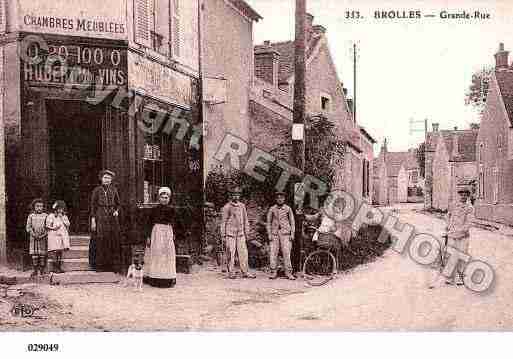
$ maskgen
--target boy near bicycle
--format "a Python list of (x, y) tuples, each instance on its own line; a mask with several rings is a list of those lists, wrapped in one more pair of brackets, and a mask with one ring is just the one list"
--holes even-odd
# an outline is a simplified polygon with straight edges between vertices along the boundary
[(292, 275), (291, 252), (292, 242), (295, 235), (295, 223), (293, 211), (289, 206), (285, 204), (285, 192), (277, 192), (275, 196), (276, 204), (271, 207), (268, 212), (267, 215), (266, 227), (269, 238), (270, 246), (270, 268), (271, 272), (270, 279), (275, 279), (278, 277), (277, 266), (278, 254), (281, 249), (285, 273), (286, 277), (290, 280), (295, 280), (296, 278)]

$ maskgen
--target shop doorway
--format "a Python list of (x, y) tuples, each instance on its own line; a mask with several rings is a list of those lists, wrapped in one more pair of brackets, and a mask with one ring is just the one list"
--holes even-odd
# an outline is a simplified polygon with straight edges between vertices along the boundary
[(50, 165), (50, 199), (52, 203), (59, 198), (66, 202), (71, 223), (70, 234), (84, 234), (89, 232), (89, 206), (91, 191), (99, 184), (97, 175), (101, 168), (102, 163), (101, 138), (101, 125), (105, 112), (104, 106), (92, 106), (82, 101), (50, 100), (46, 104), (49, 133)]

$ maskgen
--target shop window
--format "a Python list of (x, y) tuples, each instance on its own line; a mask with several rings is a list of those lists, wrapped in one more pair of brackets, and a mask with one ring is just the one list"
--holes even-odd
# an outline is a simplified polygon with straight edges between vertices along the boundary
[(158, 117), (156, 110), (147, 109), (143, 115), (148, 131), (143, 132), (142, 171), (143, 169), (143, 204), (158, 203), (158, 191), (161, 187), (166, 185), (164, 182), (164, 159), (170, 155), (166, 149), (166, 136), (160, 130), (162, 123)]

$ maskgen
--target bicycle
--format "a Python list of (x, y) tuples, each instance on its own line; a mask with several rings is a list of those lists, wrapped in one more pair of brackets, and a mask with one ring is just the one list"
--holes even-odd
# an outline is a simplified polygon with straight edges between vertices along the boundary
[(303, 275), (309, 285), (314, 286), (321, 286), (325, 284), (336, 277), (338, 266), (337, 260), (333, 254), (332, 251), (337, 248), (337, 237), (331, 234), (325, 234), (319, 233), (319, 237), (317, 241), (317, 248), (307, 256), (303, 264)]

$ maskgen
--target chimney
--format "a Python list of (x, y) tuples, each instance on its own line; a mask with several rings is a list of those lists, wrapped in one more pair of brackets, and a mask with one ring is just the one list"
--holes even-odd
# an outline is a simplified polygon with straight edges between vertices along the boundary
[(277, 51), (272, 48), (271, 42), (267, 40), (268, 41), (264, 41), (264, 45), (256, 47), (255, 54), (255, 76), (277, 87), (278, 87), (279, 61), (280, 55)]
[(503, 68), (507, 68), (508, 66), (508, 59), (509, 51), (505, 51), (504, 47), (504, 43), (500, 43), (498, 52), (494, 55), (495, 57), (496, 65), (496, 69)]
[(382, 146), (381, 151), (384, 153), (388, 152), (387, 145), (387, 138), (385, 138)]
[(454, 133), (453, 132), (452, 138), (453, 142), (452, 155), (454, 157), (458, 156), (459, 152), (458, 147), (458, 134)]
[(305, 29), (306, 33), (306, 39), (307, 45), (311, 39), (311, 38), (313, 31), (313, 25), (314, 17), (312, 14), (308, 13), (306, 13)]
[(432, 128), (433, 132), (438, 132), (439, 128), (439, 123), (432, 123)]

